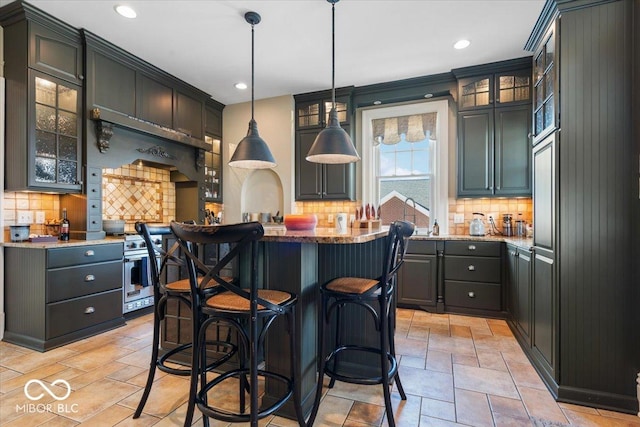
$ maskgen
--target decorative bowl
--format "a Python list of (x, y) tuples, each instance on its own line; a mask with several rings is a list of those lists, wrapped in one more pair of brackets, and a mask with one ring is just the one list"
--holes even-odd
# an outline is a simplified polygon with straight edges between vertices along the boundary
[(288, 230), (311, 230), (315, 229), (318, 220), (316, 214), (291, 214), (284, 216), (284, 224)]

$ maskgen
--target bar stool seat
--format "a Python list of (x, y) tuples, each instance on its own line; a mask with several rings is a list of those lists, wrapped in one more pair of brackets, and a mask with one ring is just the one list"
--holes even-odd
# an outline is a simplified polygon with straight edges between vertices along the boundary
[[(406, 221), (396, 221), (390, 225), (381, 276), (375, 279), (356, 277), (338, 277), (320, 286), (321, 302), (318, 340), (319, 356), (319, 377), (317, 382), (315, 399), (307, 426), (312, 426), (317, 415), (322, 394), (324, 375), (330, 377), (329, 388), (333, 387), (336, 381), (366, 385), (382, 385), (388, 426), (395, 427), (390, 395), (390, 385), (394, 380), (402, 400), (407, 400), (399, 377), (394, 342), (395, 314), (394, 297), (397, 272), (404, 260), (409, 237), (414, 233), (414, 225)], [(361, 307), (373, 320), (378, 336), (378, 347), (346, 342), (344, 336), (345, 326), (341, 324), (342, 311), (348, 305)], [(355, 372), (349, 369), (349, 359), (343, 355), (361, 353), (373, 355), (372, 360), (378, 360), (377, 366), (371, 366), (367, 369)], [(333, 314), (336, 319), (334, 332), (335, 342), (332, 348), (327, 352), (326, 348), (326, 334)], [(348, 325), (352, 330), (355, 325)]]
[[(193, 309), (201, 314), (198, 326), (198, 333), (193, 354), (189, 401), (189, 406), (195, 404), (202, 413), (204, 423), (209, 417), (221, 421), (249, 423), (253, 427), (257, 427), (259, 421), (276, 412), (293, 396), (295, 409), (299, 425), (305, 426), (299, 395), (294, 392), (299, 385), (295, 375), (296, 353), (291, 351), (289, 376), (265, 368), (262, 362), (262, 351), (270, 328), (278, 318), (284, 317), (291, 349), (296, 348), (294, 310), (298, 300), (296, 294), (278, 290), (258, 288), (259, 277), (258, 270), (258, 241), (265, 234), (262, 225), (257, 222), (210, 226), (193, 225), (171, 222), (171, 228), (180, 245), (189, 273)], [(239, 365), (223, 371), (215, 378), (206, 375), (206, 359), (205, 348), (207, 329), (214, 323), (225, 324), (238, 333)], [(209, 394), (214, 388), (229, 379), (238, 381), (237, 407), (217, 405)], [(230, 245), (230, 251), (214, 265), (205, 265), (193, 251), (194, 246), (225, 243)], [(278, 394), (270, 397), (268, 402), (259, 403), (259, 378), (274, 382)], [(219, 274), (234, 261), (243, 267), (238, 281), (231, 283)], [(222, 290), (212, 295), (205, 294), (207, 283), (216, 283)], [(245, 400), (247, 391), (249, 396), (248, 411)], [(185, 427), (190, 425), (191, 418), (186, 418)]]

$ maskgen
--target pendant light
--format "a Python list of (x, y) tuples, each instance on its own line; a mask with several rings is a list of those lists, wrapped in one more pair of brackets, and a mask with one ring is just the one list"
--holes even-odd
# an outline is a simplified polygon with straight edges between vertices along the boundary
[(256, 121), (254, 119), (254, 26), (260, 22), (261, 18), (258, 13), (250, 11), (244, 15), (245, 19), (251, 26), (251, 37), (252, 41), (251, 54), (251, 119), (249, 123), (247, 136), (242, 139), (237, 146), (231, 159), (228, 166), (249, 169), (261, 169), (272, 168), (276, 166), (275, 160), (266, 143), (259, 135)]
[(329, 120), (327, 126), (317, 136), (312, 146), (307, 155), (306, 160), (314, 163), (337, 164), (351, 163), (360, 160), (359, 156), (348, 133), (341, 128), (336, 108), (335, 93), (335, 4), (340, 0), (327, 0), (332, 6), (332, 107), (329, 114)]

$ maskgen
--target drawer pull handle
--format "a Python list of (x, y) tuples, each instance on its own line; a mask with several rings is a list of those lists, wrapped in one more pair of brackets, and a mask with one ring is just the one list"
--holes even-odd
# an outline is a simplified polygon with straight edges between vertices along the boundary
[(469, 265), (468, 268), (469, 271), (475, 271), (475, 266), (473, 265)]
[(91, 274), (90, 274), (86, 276), (85, 279), (86, 282), (95, 281), (95, 276)]
[(85, 314), (93, 314), (95, 312), (95, 308), (91, 306), (87, 307), (86, 307), (84, 311)]
[(468, 297), (471, 298), (475, 298), (475, 293), (471, 291), (472, 292), (468, 292)]
[(96, 253), (92, 250), (88, 250), (85, 252), (85, 256), (89, 257), (90, 256), (94, 256), (95, 254)]
[(468, 248), (468, 250), (472, 251), (476, 250), (476, 246), (474, 245), (469, 245)]

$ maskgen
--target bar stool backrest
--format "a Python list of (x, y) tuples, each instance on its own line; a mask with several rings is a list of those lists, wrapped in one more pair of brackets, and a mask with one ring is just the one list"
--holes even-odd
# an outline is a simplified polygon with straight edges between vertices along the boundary
[(394, 278), (398, 270), (403, 263), (409, 241), (409, 237), (413, 234), (415, 227), (413, 223), (407, 221), (399, 220), (390, 224), (385, 257), (385, 263), (383, 269), (383, 274), (380, 282), (383, 287), (382, 294), (387, 294), (392, 288)]
[[(281, 307), (268, 301), (262, 299), (257, 296), (257, 271), (258, 265), (257, 260), (258, 250), (257, 241), (263, 237), (265, 231), (259, 222), (254, 222), (223, 225), (203, 225), (183, 224), (173, 221), (170, 226), (182, 249), (187, 263), (192, 289), (201, 295), (208, 283), (214, 281), (225, 289), (250, 301), (252, 310), (257, 310), (258, 304), (279, 313), (284, 311)], [(223, 269), (229, 265), (233, 259), (238, 257), (241, 253), (249, 249), (251, 262), (250, 286), (248, 292), (237, 284), (229, 281), (220, 275)], [(193, 249), (196, 244), (230, 244), (230, 250), (214, 265), (205, 265), (199, 258)]]

